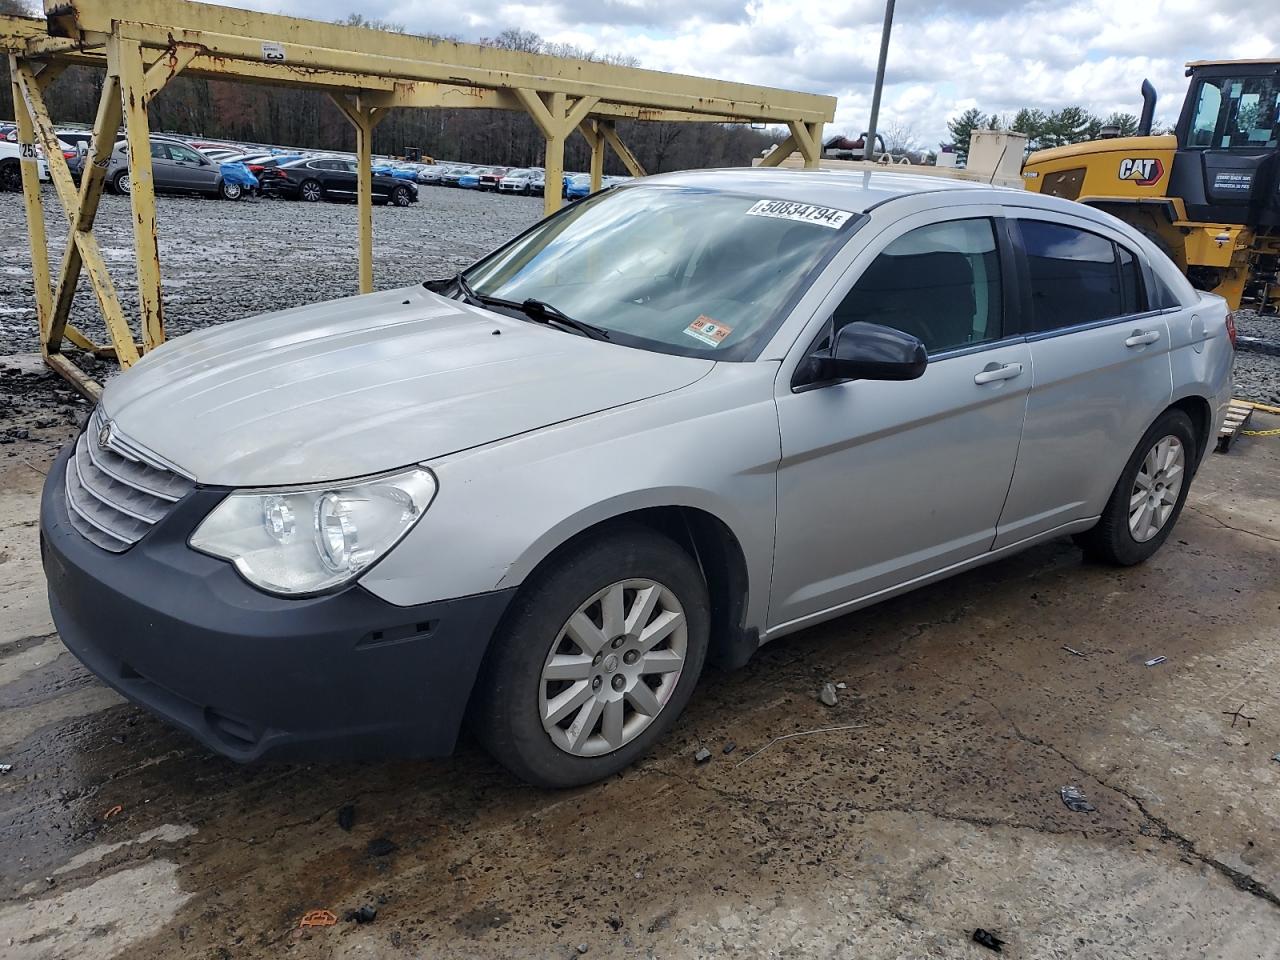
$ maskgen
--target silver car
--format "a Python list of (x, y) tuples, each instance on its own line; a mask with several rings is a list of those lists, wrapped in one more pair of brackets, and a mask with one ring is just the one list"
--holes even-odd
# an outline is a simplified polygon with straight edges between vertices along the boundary
[(87, 428), (50, 471), (40, 518), (51, 604), (64, 643), (102, 679), (222, 753), (244, 761), (275, 754), (447, 754), (465, 717), (500, 762), (533, 784), (563, 786), (603, 778), (637, 759), (678, 720), (707, 661), (741, 666), (762, 643), (1050, 539), (1072, 535), (1092, 558), (1122, 566), (1145, 560), (1168, 538), (1230, 398), (1234, 329), (1222, 298), (1195, 290), (1146, 238), (1107, 214), (1050, 196), (898, 175), (754, 169), (681, 173), (638, 180), (561, 210), (454, 278), (244, 320), (169, 342), (109, 384)]
[[(245, 190), (241, 185), (224, 179), (220, 164), (184, 142), (175, 138), (152, 135), (150, 145), (154, 189), (158, 192), (181, 193), (196, 193), (231, 200), (239, 199)], [(132, 184), (127, 141), (121, 140), (114, 145), (105, 175), (107, 186), (114, 191), (127, 195), (131, 193)]]

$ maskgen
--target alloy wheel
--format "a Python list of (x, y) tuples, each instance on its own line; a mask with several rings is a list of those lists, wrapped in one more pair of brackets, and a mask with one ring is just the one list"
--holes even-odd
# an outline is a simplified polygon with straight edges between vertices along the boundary
[(563, 625), (546, 659), (540, 678), (538, 703), (543, 727), (559, 749), (574, 756), (591, 757), (611, 753), (634, 739), (657, 718), (673, 694), (685, 664), (688, 647), (688, 628), (683, 608), (671, 589), (655, 581), (641, 578), (618, 581), (588, 598)]
[(1184, 481), (1186, 460), (1183, 444), (1177, 436), (1167, 435), (1155, 443), (1142, 461), (1131, 493), (1129, 505), (1129, 531), (1135, 541), (1144, 543), (1156, 536), (1168, 521), (1174, 510)]
[(131, 194), (131, 175), (125, 174), (117, 178), (116, 185), (118, 190), (123, 194), (127, 195)]
[(303, 183), (302, 190), (303, 199), (310, 202), (314, 202), (319, 200), (321, 196), (321, 189), (318, 184), (311, 182)]

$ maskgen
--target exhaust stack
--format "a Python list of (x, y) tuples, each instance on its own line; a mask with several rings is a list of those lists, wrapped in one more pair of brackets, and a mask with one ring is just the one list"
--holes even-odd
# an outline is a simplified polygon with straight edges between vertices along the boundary
[(1157, 96), (1155, 89), (1148, 79), (1143, 79), (1141, 90), (1144, 103), (1136, 135), (1143, 136), (1150, 136)]

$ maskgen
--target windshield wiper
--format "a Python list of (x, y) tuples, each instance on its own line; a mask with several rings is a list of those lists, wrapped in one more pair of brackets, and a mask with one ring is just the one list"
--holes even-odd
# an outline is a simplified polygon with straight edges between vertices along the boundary
[(454, 282), (463, 296), (464, 302), (468, 302), (474, 305), (484, 305), (484, 301), (473, 289), (464, 276), (465, 271), (459, 271), (454, 278)]
[(610, 340), (610, 335), (607, 330), (589, 323), (571, 317), (545, 301), (530, 298), (523, 301), (518, 307), (531, 319), (544, 324), (555, 323), (580, 333), (592, 339), (601, 340)]

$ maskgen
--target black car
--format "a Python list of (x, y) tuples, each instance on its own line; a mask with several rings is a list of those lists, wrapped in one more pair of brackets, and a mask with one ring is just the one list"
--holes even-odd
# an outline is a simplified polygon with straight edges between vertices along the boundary
[[(313, 202), (321, 200), (355, 200), (357, 195), (357, 166), (355, 162), (344, 158), (316, 158), (298, 160), (273, 168), (266, 168), (259, 174), (260, 188), (263, 195), (274, 195)], [(398, 206), (405, 206), (418, 201), (418, 188), (414, 182), (374, 173), (372, 180), (372, 194), (374, 203), (391, 203)]]

